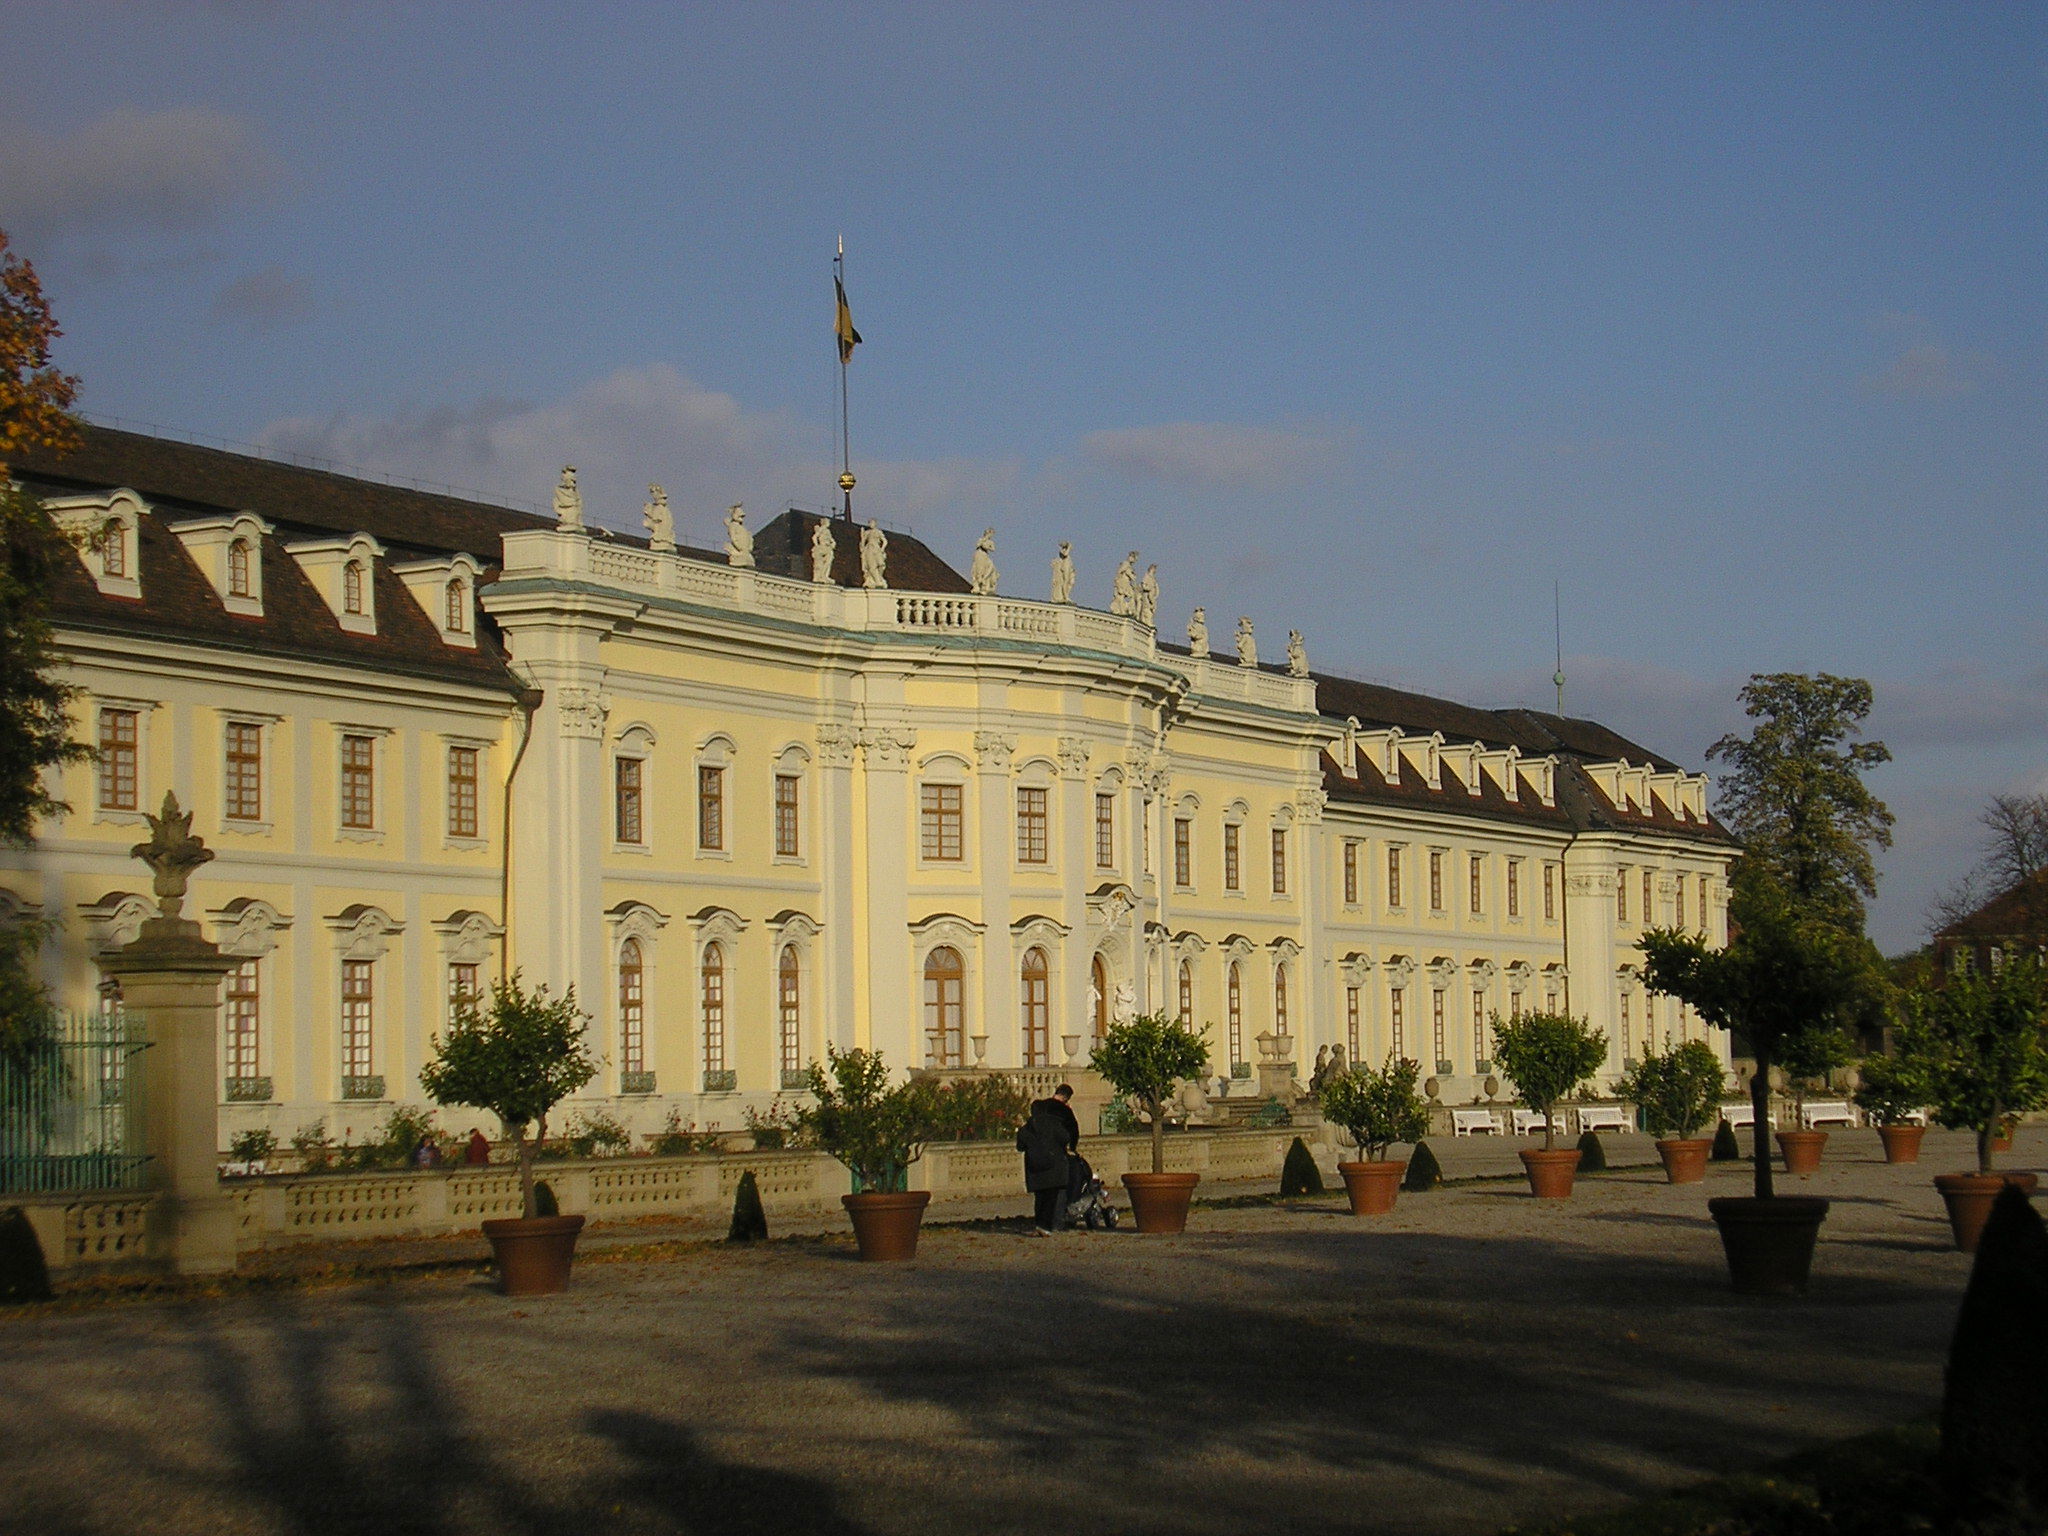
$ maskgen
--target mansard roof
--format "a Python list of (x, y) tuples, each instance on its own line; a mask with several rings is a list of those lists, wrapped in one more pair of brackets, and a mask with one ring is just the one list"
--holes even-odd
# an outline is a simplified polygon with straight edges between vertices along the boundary
[(1997, 895), (1973, 911), (1935, 932), (1937, 944), (1968, 940), (2040, 942), (2048, 932), (2048, 870), (2039, 871)]

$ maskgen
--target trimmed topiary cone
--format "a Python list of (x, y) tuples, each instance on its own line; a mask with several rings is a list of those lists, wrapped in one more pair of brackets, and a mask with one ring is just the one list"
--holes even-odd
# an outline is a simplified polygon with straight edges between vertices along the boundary
[(1323, 1193), (1324, 1185), (1313, 1157), (1302, 1138), (1295, 1137), (1286, 1154), (1280, 1178), (1279, 1197), (1284, 1199)]
[(0, 1213), (0, 1303), (17, 1303), (50, 1300), (52, 1293), (46, 1261), (34, 1228), (22, 1207), (14, 1206)]
[(1733, 1125), (1723, 1117), (1719, 1122), (1714, 1136), (1710, 1159), (1714, 1162), (1740, 1162), (1743, 1156)]
[(1998, 1196), (1982, 1234), (1951, 1346), (1941, 1420), (1943, 1470), (1961, 1512), (1984, 1519), (2012, 1521), (2011, 1530), (2037, 1528), (2019, 1523), (2048, 1513), (2048, 1325), (2048, 1230), (2022, 1190), (2009, 1184)]
[(1596, 1132), (1586, 1131), (1579, 1138), (1576, 1146), (1580, 1156), (1576, 1171), (1583, 1173), (1603, 1172), (1608, 1166), (1603, 1147)]
[(1425, 1142), (1417, 1142), (1408, 1163), (1407, 1170), (1400, 1187), (1403, 1192), (1419, 1193), (1435, 1189), (1443, 1183), (1443, 1175), (1440, 1163)]
[(755, 1174), (751, 1169), (742, 1173), (736, 1189), (728, 1241), (738, 1243), (767, 1240), (768, 1228)]

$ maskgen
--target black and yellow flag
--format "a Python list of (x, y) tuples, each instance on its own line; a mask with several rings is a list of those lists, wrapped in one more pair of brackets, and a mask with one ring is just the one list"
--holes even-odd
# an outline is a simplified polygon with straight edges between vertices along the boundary
[(836, 318), (835, 327), (842, 365), (849, 362), (855, 347), (861, 343), (862, 338), (853, 325), (842, 279), (835, 276), (836, 308)]

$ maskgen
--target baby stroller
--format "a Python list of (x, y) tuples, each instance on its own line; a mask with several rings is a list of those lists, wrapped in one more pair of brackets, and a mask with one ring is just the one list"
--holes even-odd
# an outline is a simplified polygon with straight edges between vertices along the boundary
[(1108, 1191), (1085, 1158), (1075, 1154), (1070, 1157), (1067, 1215), (1070, 1225), (1095, 1230), (1114, 1230), (1118, 1222), (1117, 1210), (1110, 1202)]

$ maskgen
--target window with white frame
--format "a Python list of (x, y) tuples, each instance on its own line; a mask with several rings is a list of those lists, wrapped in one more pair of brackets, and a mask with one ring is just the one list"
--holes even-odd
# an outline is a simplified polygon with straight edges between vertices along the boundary
[(260, 1025), (260, 988), (259, 961), (247, 958), (227, 974), (224, 990), (224, 1077), (231, 1081), (254, 1079), (260, 1075), (259, 1029)]
[(353, 830), (371, 830), (375, 828), (375, 739), (368, 735), (346, 734), (341, 737), (341, 826)]
[(645, 968), (642, 948), (638, 938), (629, 937), (620, 945), (617, 970), (617, 1004), (620, 1048), (619, 1065), (622, 1076), (645, 1073), (646, 1067), (645, 1042)]
[(705, 944), (700, 967), (700, 1000), (703, 1070), (708, 1076), (726, 1071), (726, 971), (723, 947), (718, 941)]
[(1115, 815), (1116, 797), (1114, 793), (1097, 792), (1094, 798), (1094, 834), (1096, 867), (1100, 869), (1112, 869), (1116, 866), (1115, 847)]
[(777, 1005), (779, 1064), (782, 1082), (786, 1085), (803, 1070), (802, 1011), (802, 975), (800, 954), (796, 944), (786, 944), (782, 947), (777, 970)]
[(800, 777), (794, 774), (778, 773), (774, 782), (774, 827), (776, 856), (784, 858), (801, 857)]

